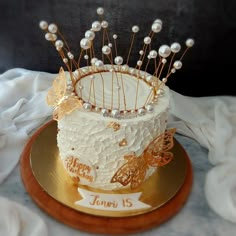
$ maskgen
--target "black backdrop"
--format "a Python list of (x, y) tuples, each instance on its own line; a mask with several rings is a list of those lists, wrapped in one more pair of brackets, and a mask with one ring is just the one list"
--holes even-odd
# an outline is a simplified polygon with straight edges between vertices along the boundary
[[(44, 39), (44, 35), (38, 26), (38, 22), (43, 19), (48, 21), (57, 23), (70, 45), (74, 54), (78, 56), (78, 49), (80, 40), (83, 36), (85, 31), (91, 27), (91, 22), (97, 19), (96, 8), (100, 6), (105, 7), (105, 17), (109, 24), (110, 32), (118, 34), (121, 39), (117, 42), (121, 56), (126, 51), (130, 41), (130, 30), (133, 24), (139, 25), (141, 30), (137, 37), (140, 44), (136, 47), (139, 51), (143, 37), (149, 33), (151, 25), (154, 19), (159, 18), (163, 19), (163, 29), (154, 42), (157, 47), (163, 44), (170, 44), (176, 40), (183, 45), (187, 37), (195, 38), (195, 45), (187, 54), (183, 62), (183, 69), (174, 74), (167, 83), (170, 88), (182, 94), (193, 96), (230, 95), (236, 95), (236, 90), (233, 83), (236, 78), (235, 74), (236, 32), (236, 0), (230, 0), (112, 0), (48, 0), (0, 0), (0, 73), (12, 68), (19, 67), (34, 70), (58, 73), (59, 67), (63, 64), (54, 47)], [(137, 62), (137, 54), (131, 58), (131, 64)]]

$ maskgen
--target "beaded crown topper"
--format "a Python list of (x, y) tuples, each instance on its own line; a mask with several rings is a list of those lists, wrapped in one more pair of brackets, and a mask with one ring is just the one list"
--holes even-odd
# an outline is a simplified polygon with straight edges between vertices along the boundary
[[(163, 88), (171, 74), (182, 68), (182, 60), (188, 49), (194, 45), (194, 40), (190, 38), (185, 41), (185, 49), (181, 51), (181, 46), (178, 42), (174, 42), (169, 46), (165, 44), (160, 46), (158, 50), (152, 49), (152, 43), (155, 39), (155, 36), (162, 30), (162, 21), (159, 19), (154, 20), (150, 32), (143, 40), (143, 45), (139, 52), (136, 66), (132, 68), (129, 67), (129, 61), (135, 41), (135, 36), (139, 31), (139, 27), (135, 24), (132, 29), (130, 44), (126, 57), (119, 55), (117, 48), (117, 43), (118, 35), (114, 34), (110, 38), (108, 29), (109, 24), (104, 18), (104, 8), (98, 7), (97, 12), (99, 19), (91, 23), (91, 28), (85, 31), (84, 37), (80, 42), (80, 54), (76, 60), (64, 37), (55, 23), (48, 24), (45, 20), (39, 23), (40, 28), (45, 31), (45, 36), (46, 40), (52, 42), (62, 59), (69, 73), (70, 77), (69, 82), (67, 79), (63, 69), (61, 68), (59, 74), (53, 84), (53, 88), (49, 91), (48, 98), (48, 104), (55, 107), (54, 119), (59, 119), (68, 113), (79, 107), (83, 108), (88, 111), (98, 112), (105, 116), (110, 116), (115, 118), (132, 117), (152, 112), (159, 97), (163, 95)], [(125, 88), (127, 79), (135, 79), (135, 94), (128, 94)], [(149, 90), (142, 103), (138, 103), (138, 99), (142, 92), (140, 88), (140, 83), (145, 83)], [(99, 55), (95, 53), (94, 44), (98, 33), (102, 34), (102, 41)], [(97, 84), (95, 87), (95, 79), (102, 89), (102, 100), (99, 104), (97, 100)], [(110, 83), (109, 88), (105, 88), (108, 84), (104, 82), (104, 73), (110, 72)], [(127, 99), (131, 100), (130, 95), (134, 98), (132, 107), (127, 107)], [(150, 74), (148, 72), (150, 66), (154, 67), (154, 73)], [(87, 67), (81, 67), (82, 60), (86, 61)], [(82, 84), (85, 77), (90, 82)], [(82, 96), (86, 86), (87, 96)], [(111, 90), (108, 97), (106, 91)], [(114, 102), (115, 99), (119, 101)]]

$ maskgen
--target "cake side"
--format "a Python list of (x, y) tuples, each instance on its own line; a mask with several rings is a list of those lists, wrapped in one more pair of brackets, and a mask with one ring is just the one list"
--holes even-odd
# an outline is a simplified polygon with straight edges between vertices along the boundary
[[(141, 156), (144, 151), (154, 139), (165, 132), (169, 105), (169, 90), (167, 86), (163, 86), (163, 94), (153, 106), (153, 111), (144, 115), (138, 115), (132, 118), (126, 117), (118, 118), (102, 116), (99, 112), (93, 112), (82, 109), (78, 109), (62, 117), (58, 122), (58, 132), (57, 139), (60, 156), (69, 174), (75, 179), (76, 175), (71, 168), (72, 163), (72, 158), (77, 160), (77, 164), (81, 166), (79, 177), (79, 184), (87, 185), (91, 187), (109, 190), (123, 188), (123, 184), (116, 182), (111, 184), (111, 180), (120, 167), (128, 163), (124, 157), (133, 153), (138, 157)], [(125, 84), (126, 94), (133, 94), (136, 88), (136, 82), (132, 80)], [(150, 92), (149, 87), (145, 84), (140, 84), (140, 90), (143, 94)], [(157, 167), (149, 167), (146, 172), (145, 179), (152, 175)], [(98, 91), (96, 99), (98, 105), (101, 100)], [(135, 103), (135, 100), (127, 102), (127, 104)], [(124, 83), (127, 75), (123, 74)], [(110, 80), (105, 80), (105, 83), (110, 83)], [(83, 91), (84, 96), (86, 97), (86, 91)], [(124, 187), (130, 187), (129, 184)], [(146, 101), (143, 98), (143, 103)], [(98, 82), (97, 86), (100, 86)], [(114, 101), (116, 100), (114, 95)]]

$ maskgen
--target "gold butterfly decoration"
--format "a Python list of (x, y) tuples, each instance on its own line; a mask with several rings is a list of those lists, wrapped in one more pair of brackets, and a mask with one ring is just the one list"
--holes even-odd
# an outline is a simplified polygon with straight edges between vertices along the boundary
[(165, 132), (157, 137), (147, 148), (142, 155), (138, 157), (133, 153), (129, 155), (123, 157), (128, 161), (123, 165), (121, 166), (111, 179), (111, 183), (120, 182), (123, 186), (127, 186), (130, 182), (130, 189), (134, 189), (138, 187), (142, 184), (144, 180), (146, 175), (146, 171), (148, 170), (149, 166), (154, 167), (164, 166), (170, 162), (173, 158), (173, 154), (169, 151), (174, 145), (173, 137), (177, 129), (170, 129)]
[(64, 71), (62, 67), (61, 67), (58, 75), (54, 81), (53, 80), (52, 88), (48, 91), (47, 100), (48, 105), (52, 106), (54, 107), (53, 118), (54, 120), (58, 120), (62, 118), (65, 114), (69, 114), (70, 113), (76, 109), (82, 107), (83, 104), (81, 100), (80, 100), (74, 95), (68, 95), (66, 94), (67, 90), (66, 76)]

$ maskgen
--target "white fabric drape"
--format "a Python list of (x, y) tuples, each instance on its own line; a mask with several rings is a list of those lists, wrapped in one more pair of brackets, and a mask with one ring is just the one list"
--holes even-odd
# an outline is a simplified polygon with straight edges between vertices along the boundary
[[(221, 216), (233, 222), (236, 222), (236, 97), (225, 96), (196, 98), (183, 96), (171, 90), (171, 105), (169, 121), (169, 126), (176, 127), (178, 132), (189, 137), (193, 138), (209, 150), (209, 160), (214, 166), (211, 171), (207, 174), (205, 189), (207, 199), (210, 206)], [(14, 68), (0, 75), (0, 184), (4, 181), (18, 163), (20, 155), (25, 143), (29, 137), (30, 132), (39, 126), (50, 116), (52, 112), (51, 108), (47, 106), (45, 98), (48, 89), (56, 75), (47, 73)], [(38, 234), (31, 231), (32, 225), (24, 225), (26, 232), (32, 232), (25, 235), (39, 235), (42, 231), (46, 235), (47, 230), (41, 219), (29, 210), (22, 206), (13, 202), (8, 201), (1, 197), (0, 202), (1, 213), (0, 216), (0, 228), (10, 236), (20, 235), (19, 233), (20, 221), (25, 214), (30, 215)], [(13, 229), (7, 228), (10, 222), (12, 226), (17, 228)], [(17, 206), (14, 212), (12, 206)]]

